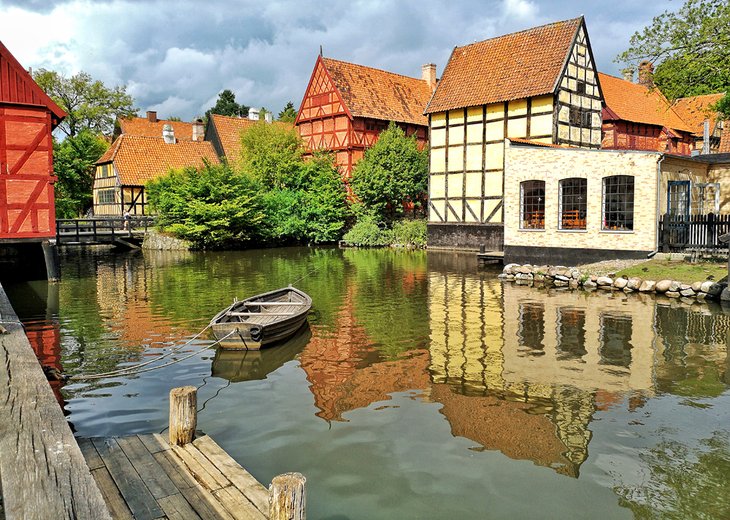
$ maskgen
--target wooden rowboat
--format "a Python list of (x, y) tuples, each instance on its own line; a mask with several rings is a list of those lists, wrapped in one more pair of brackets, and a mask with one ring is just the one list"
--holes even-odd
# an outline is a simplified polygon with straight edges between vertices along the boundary
[(274, 343), (283, 341), (292, 336), (306, 322), (308, 313), (311, 308), (312, 300), (307, 294), (293, 287), (289, 287), (254, 296), (241, 301), (236, 301), (213, 318), (210, 324), (216, 339), (221, 340), (220, 347), (226, 349), (256, 350)]

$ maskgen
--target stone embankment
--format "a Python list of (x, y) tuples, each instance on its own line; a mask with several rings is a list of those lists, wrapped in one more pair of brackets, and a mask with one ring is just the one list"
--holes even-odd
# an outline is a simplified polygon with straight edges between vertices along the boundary
[(512, 281), (518, 284), (527, 285), (539, 284), (544, 286), (563, 287), (571, 289), (581, 288), (589, 291), (598, 290), (662, 294), (670, 298), (685, 298), (699, 301), (724, 299), (728, 296), (727, 283), (719, 283), (709, 280), (696, 282), (688, 284), (673, 280), (646, 280), (636, 277), (630, 278), (592, 275), (582, 272), (574, 267), (507, 264), (498, 278), (504, 281)]
[(150, 228), (145, 235), (144, 240), (142, 245), (142, 249), (149, 250), (160, 250), (165, 251), (188, 250), (192, 250), (192, 244), (188, 241), (176, 238), (170, 235), (163, 234)]

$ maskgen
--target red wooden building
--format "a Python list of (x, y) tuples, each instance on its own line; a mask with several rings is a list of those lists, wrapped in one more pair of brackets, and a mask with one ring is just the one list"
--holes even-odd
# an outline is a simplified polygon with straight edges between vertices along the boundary
[(42, 90), (4, 45), (0, 41), (0, 247), (0, 264), (34, 264), (36, 259), (26, 257), (42, 243), (47, 256), (52, 254), (52, 241), (55, 237), (55, 216), (53, 160), (53, 146), (51, 132), (66, 115)]
[(693, 128), (676, 113), (669, 102), (657, 88), (651, 88), (652, 84), (638, 83), (605, 74), (598, 74), (605, 101), (603, 110), (602, 149), (619, 149), (653, 151), (682, 155), (690, 155), (694, 147), (695, 138), (693, 134)]
[(423, 65), (422, 78), (415, 78), (319, 56), (303, 98), (295, 125), (308, 151), (327, 150), (335, 153), (336, 162), (345, 178), (350, 176), (354, 164), (363, 157), (364, 150), (375, 143), (379, 135), (392, 121), (399, 125), (408, 135), (415, 135), (420, 145), (425, 146), (428, 140), (428, 119), (422, 114), (436, 86), (436, 74), (435, 65)]

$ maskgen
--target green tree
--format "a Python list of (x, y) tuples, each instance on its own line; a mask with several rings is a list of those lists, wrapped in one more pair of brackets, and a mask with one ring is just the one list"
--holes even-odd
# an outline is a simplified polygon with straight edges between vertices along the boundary
[(243, 170), (252, 175), (267, 188), (289, 188), (297, 190), (302, 187), (303, 179), (302, 147), (300, 139), (295, 129), (276, 124), (268, 124), (263, 121), (246, 129), (242, 135), (241, 166)]
[[(651, 25), (636, 33), (630, 38), (630, 47), (617, 57), (616, 61), (635, 65), (643, 59), (658, 64), (654, 78), (656, 84), (669, 99), (730, 90), (730, 3), (726, 0), (688, 0), (675, 12), (666, 11), (653, 19)], [(727, 95), (721, 105), (727, 109), (729, 101)]]
[(375, 145), (365, 151), (363, 159), (358, 162), (352, 173), (351, 186), (355, 196), (368, 212), (389, 222), (405, 215), (404, 205), (412, 204), (416, 210), (420, 208), (427, 189), (428, 169), (428, 150), (419, 150), (415, 136), (406, 137), (404, 131), (391, 122), (387, 130), (381, 133)]
[(153, 209), (158, 213), (158, 226), (163, 230), (190, 241), (201, 249), (219, 249), (243, 246), (258, 237), (258, 230), (264, 217), (258, 195), (258, 188), (249, 177), (236, 172), (228, 165), (206, 165), (199, 170), (193, 167), (173, 171), (147, 184), (146, 192)]
[(276, 120), (284, 122), (289, 122), (293, 123), (297, 116), (297, 112), (292, 102), (288, 101), (281, 113), (280, 111)]
[(38, 69), (33, 75), (36, 82), (68, 115), (59, 126), (60, 130), (69, 137), (74, 137), (85, 130), (98, 134), (111, 135), (113, 131), (116, 118), (133, 116), (137, 113), (132, 97), (126, 93), (126, 87), (118, 86), (110, 88), (106, 86), (99, 80), (94, 80), (88, 73), (80, 72), (70, 78), (53, 71)]
[(341, 237), (349, 211), (346, 188), (331, 154), (323, 153), (316, 155), (304, 165), (304, 175), (306, 186), (302, 198), (302, 212), (303, 218), (306, 223), (305, 237), (309, 242), (318, 243), (335, 241)]
[(55, 185), (56, 213), (58, 218), (74, 218), (83, 214), (92, 204), (92, 192), (95, 163), (109, 147), (108, 142), (102, 137), (85, 128), (76, 135), (60, 141), (54, 139), (54, 172), (58, 179)]
[(219, 93), (215, 106), (211, 107), (205, 114), (207, 120), (211, 114), (215, 114), (236, 117), (246, 117), (248, 114), (248, 106), (236, 102), (235, 95), (231, 90), (226, 89)]

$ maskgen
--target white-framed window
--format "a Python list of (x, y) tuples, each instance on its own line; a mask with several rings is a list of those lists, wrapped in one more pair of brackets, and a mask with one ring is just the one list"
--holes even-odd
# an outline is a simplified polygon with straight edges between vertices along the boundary
[(627, 175), (616, 175), (603, 178), (602, 229), (610, 231), (633, 231), (634, 227), (634, 177)]
[(560, 180), (559, 185), (559, 229), (564, 230), (586, 230), (587, 217), (587, 180), (583, 178), (570, 178)]
[(520, 229), (545, 229), (545, 182), (538, 180), (529, 180), (520, 183)]

